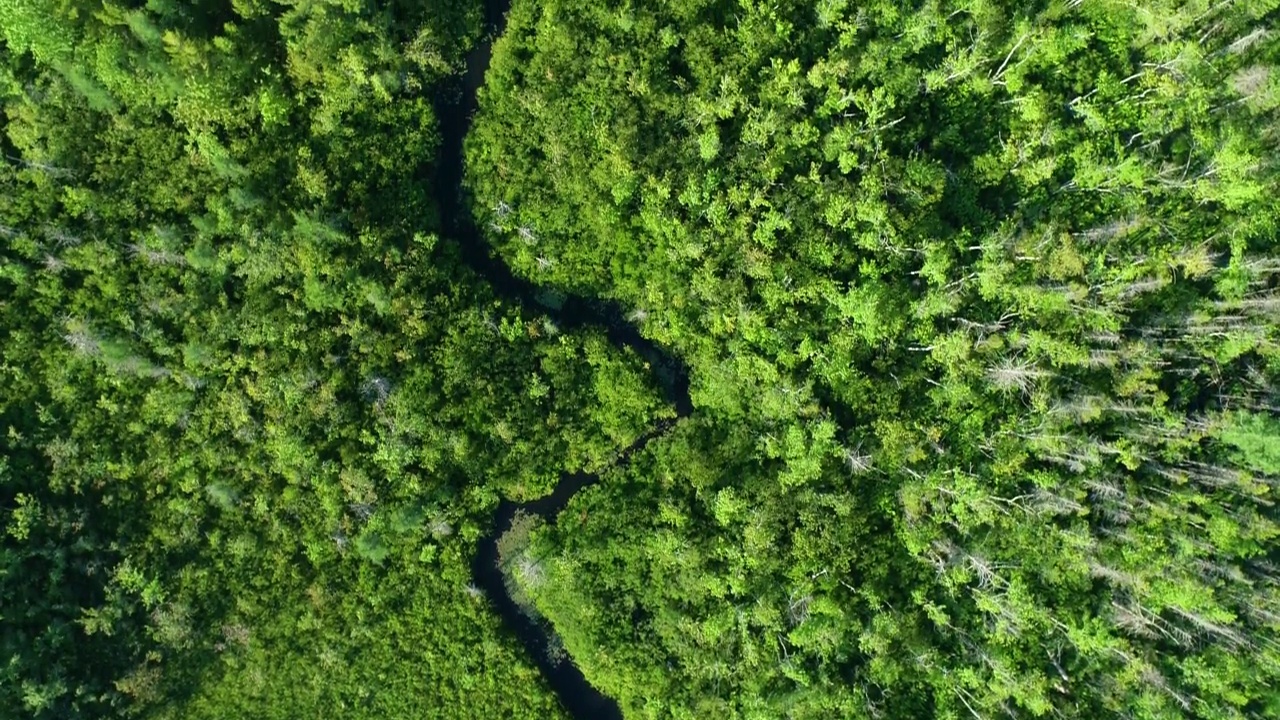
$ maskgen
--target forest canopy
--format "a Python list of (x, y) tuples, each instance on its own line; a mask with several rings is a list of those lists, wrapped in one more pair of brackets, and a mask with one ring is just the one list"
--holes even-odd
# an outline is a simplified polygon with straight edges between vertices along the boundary
[[(1232, 718), (1280, 717), (1280, 0), (659, 1), (371, 2), (367, 0), (0, 0), (0, 716), (37, 718), (564, 717), (574, 705), (548, 673), (571, 665), (626, 718)], [(478, 577), (491, 570), (546, 646), (533, 654)]]
[(429, 714), (547, 717), (558, 713), (556, 701), (471, 581), (471, 557), (499, 499), (543, 495), (562, 471), (599, 467), (664, 411), (638, 356), (613, 347), (600, 331), (561, 332), (545, 314), (500, 300), (440, 236), (431, 170), (440, 140), (432, 102), (482, 33), (479, 5), (320, 3), (21, 3), (2, 3), (4, 160), (0, 168), (0, 425), (5, 431), (0, 494), (0, 715), (7, 717), (405, 717)]

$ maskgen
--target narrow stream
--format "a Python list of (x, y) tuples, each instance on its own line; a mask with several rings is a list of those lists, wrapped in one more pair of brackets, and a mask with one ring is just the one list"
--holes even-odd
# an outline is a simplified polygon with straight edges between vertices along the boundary
[[(436, 108), (442, 135), (435, 188), (444, 235), (456, 241), (463, 261), (491, 285), (499, 298), (547, 313), (563, 329), (601, 328), (615, 346), (633, 349), (650, 364), (668, 402), (675, 406), (678, 418), (686, 417), (692, 412), (687, 369), (679, 360), (640, 334), (636, 327), (626, 321), (624, 308), (611, 301), (568, 295), (553, 306), (535, 284), (514, 275), (501, 259), (496, 258), (474, 222), (463, 184), (464, 170), (463, 144), (477, 108), (477, 94), (489, 64), (493, 41), (503, 33), (510, 0), (488, 0), (486, 4), (486, 37), (468, 57), (466, 73), (442, 92)], [(519, 504), (505, 500), (497, 507), (489, 535), (480, 540), (472, 571), (476, 584), (484, 590), (507, 626), (518, 637), (570, 715), (581, 720), (622, 720), (618, 704), (592, 687), (570, 659), (554, 662), (547, 651), (549, 640), (545, 626), (524, 614), (508, 593), (497, 559), (497, 539), (508, 527), (517, 511), (538, 515), (552, 523), (577, 492), (598, 482), (600, 476), (581, 473), (563, 473), (551, 494), (535, 501)], [(621, 465), (653, 439), (666, 433), (676, 422), (667, 419), (620, 453), (614, 466)]]

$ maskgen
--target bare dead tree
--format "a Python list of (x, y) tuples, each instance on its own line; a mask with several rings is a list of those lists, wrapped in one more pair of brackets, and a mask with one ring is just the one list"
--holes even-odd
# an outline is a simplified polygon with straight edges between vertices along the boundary
[(6, 158), (23, 166), (29, 169), (36, 170), (52, 177), (70, 177), (75, 175), (74, 171), (68, 169), (45, 163), (28, 160), (21, 157), (6, 155)]
[(516, 571), (521, 582), (521, 584), (527, 587), (537, 587), (544, 581), (544, 568), (540, 562), (526, 555), (522, 555), (516, 565)]
[(436, 538), (442, 538), (447, 537), (453, 534), (453, 527), (444, 517), (439, 516), (432, 519), (428, 527), (429, 533)]
[(187, 260), (183, 255), (163, 250), (158, 250), (146, 247), (140, 243), (131, 243), (126, 247), (132, 257), (142, 260), (150, 265), (179, 267), (187, 265)]
[(1029, 361), (1011, 358), (1007, 358), (988, 370), (986, 374), (988, 381), (997, 388), (1004, 391), (1017, 391), (1023, 394), (1029, 394), (1035, 380), (1050, 376), (1048, 372), (1038, 369)]
[(391, 383), (387, 378), (380, 376), (373, 376), (361, 384), (360, 390), (366, 400), (373, 403), (375, 407), (379, 410), (383, 409), (390, 396), (391, 390)]
[(1233, 649), (1240, 649), (1253, 647), (1251, 641), (1236, 630), (1222, 623), (1213, 620), (1198, 612), (1185, 609), (1175, 605), (1169, 607), (1169, 610), (1188, 621), (1203, 632), (1221, 641)]
[(77, 246), (81, 244), (82, 240), (79, 236), (59, 227), (51, 225), (46, 225), (44, 231), (47, 238), (55, 243), (56, 247), (63, 248)]
[(1174, 690), (1166, 679), (1155, 667), (1148, 665), (1142, 670), (1142, 679), (1147, 683), (1159, 689), (1171, 697), (1184, 710), (1190, 710), (1192, 706), (1191, 701), (1186, 697)]
[(797, 593), (793, 593), (789, 599), (789, 605), (787, 610), (788, 618), (792, 627), (803, 624), (808, 619), (810, 606), (813, 601), (813, 594), (805, 594), (797, 597)]
[(871, 469), (873, 465), (873, 459), (869, 454), (863, 453), (860, 446), (850, 449), (846, 449), (843, 453), (843, 458), (851, 473), (858, 474), (865, 472)]
[(1094, 560), (1090, 560), (1088, 564), (1090, 576), (1095, 578), (1104, 579), (1118, 586), (1133, 587), (1138, 584), (1138, 580), (1134, 575)]
[(94, 335), (85, 325), (78, 323), (69, 323), (68, 331), (63, 336), (64, 341), (80, 354), (91, 356), (101, 354), (101, 340)]

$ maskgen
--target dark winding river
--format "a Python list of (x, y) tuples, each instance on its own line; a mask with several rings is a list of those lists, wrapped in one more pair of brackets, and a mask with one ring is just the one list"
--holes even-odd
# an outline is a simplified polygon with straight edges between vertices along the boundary
[[(486, 36), (467, 58), (466, 73), (443, 91), (436, 107), (443, 139), (438, 158), (435, 190), (445, 236), (457, 242), (463, 261), (492, 286), (500, 298), (548, 313), (562, 329), (601, 328), (615, 346), (632, 349), (648, 361), (668, 400), (676, 409), (678, 418), (687, 417), (692, 410), (687, 370), (679, 360), (640, 334), (636, 327), (626, 321), (624, 309), (614, 302), (558, 293), (554, 305), (547, 303), (548, 294), (532, 283), (513, 274), (503, 261), (496, 257), (476, 225), (464, 187), (464, 141), (477, 108), (477, 94), (489, 64), (492, 42), (503, 33), (510, 0), (489, 0), (486, 4)], [(526, 615), (510, 597), (497, 562), (497, 541), (517, 511), (539, 515), (551, 523), (578, 491), (599, 482), (599, 475), (563, 473), (551, 495), (529, 503), (500, 502), (488, 535), (481, 539), (472, 567), (475, 583), (485, 591), (507, 627), (518, 637), (568, 712), (580, 720), (622, 720), (618, 704), (592, 687), (571, 660), (553, 661), (547, 651), (549, 639), (545, 625)], [(615, 467), (624, 463), (652, 439), (665, 433), (676, 422), (670, 419), (659, 424), (619, 454)]]

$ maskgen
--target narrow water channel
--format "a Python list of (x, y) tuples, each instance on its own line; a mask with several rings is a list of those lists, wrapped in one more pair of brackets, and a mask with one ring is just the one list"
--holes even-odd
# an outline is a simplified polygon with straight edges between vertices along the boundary
[[(444, 236), (456, 242), (464, 262), (491, 285), (500, 298), (548, 313), (563, 330), (600, 328), (615, 346), (633, 349), (649, 363), (669, 402), (675, 406), (678, 418), (687, 417), (692, 410), (687, 370), (679, 360), (640, 334), (636, 327), (626, 321), (624, 308), (611, 301), (568, 295), (553, 308), (543, 300), (546, 296), (537, 285), (514, 275), (502, 260), (496, 257), (475, 223), (464, 187), (464, 141), (477, 108), (477, 94), (489, 64), (493, 41), (503, 33), (510, 0), (487, 0), (485, 40), (468, 56), (466, 73), (442, 92), (436, 108), (442, 134), (435, 188)], [(618, 704), (592, 687), (570, 659), (554, 662), (547, 651), (549, 639), (545, 626), (525, 614), (509, 595), (498, 563), (497, 541), (518, 511), (538, 515), (551, 523), (577, 493), (599, 481), (598, 475), (565, 472), (550, 495), (528, 503), (501, 502), (497, 509), (488, 535), (481, 539), (471, 568), (476, 584), (484, 590), (507, 626), (522, 643), (570, 715), (579, 720), (622, 720)], [(619, 454), (614, 467), (624, 463), (651, 440), (665, 433), (676, 422), (670, 419), (659, 424)]]

